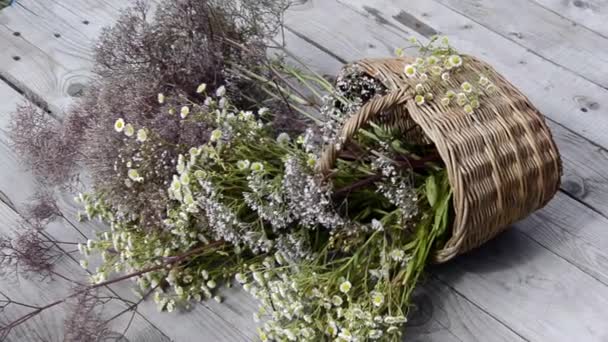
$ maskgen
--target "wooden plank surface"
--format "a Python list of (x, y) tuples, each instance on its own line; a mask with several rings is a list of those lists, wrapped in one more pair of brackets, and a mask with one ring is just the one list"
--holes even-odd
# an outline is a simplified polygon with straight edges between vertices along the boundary
[[(604, 114), (608, 99), (605, 83), (608, 64), (601, 49), (604, 43), (605, 4), (596, 0), (583, 1), (519, 0), (514, 4), (494, 0), (440, 1), (412, 0), (405, 4), (398, 0), (299, 1), (287, 16), (287, 47), (322, 73), (334, 74), (344, 61), (365, 57), (387, 57), (411, 35), (425, 38), (437, 32), (447, 34), (459, 50), (478, 55), (491, 63), (521, 89), (551, 120), (550, 125), (563, 155), (565, 172), (563, 190), (548, 207), (525, 220), (483, 248), (448, 264), (432, 268), (431, 279), (423, 286), (417, 299), (423, 309), (410, 322), (409, 339), (430, 341), (608, 341), (608, 327), (603, 323), (608, 314), (608, 231), (608, 184), (605, 171), (608, 167), (607, 137), (608, 119)], [(37, 21), (20, 12), (21, 23), (10, 22), (0, 12), (0, 45), (8, 47), (0, 55), (0, 74), (19, 85), (24, 85), (57, 113), (71, 102), (69, 88), (87, 81), (90, 64), (90, 45), (104, 22), (111, 22), (123, 3), (118, 1), (57, 1), (55, 6), (39, 0), (23, 0), (24, 5), (42, 19)], [(210, 340), (228, 341), (254, 338), (251, 316), (256, 303), (239, 289), (230, 289), (227, 306), (210, 303), (189, 313), (156, 315), (152, 303), (146, 303), (142, 309), (146, 318), (173, 340), (186, 341), (208, 335)], [(17, 209), (27, 197), (6, 184), (15, 184), (20, 188), (35, 189), (35, 184), (16, 163), (18, 159), (0, 139), (0, 160), (9, 167), (0, 173), (0, 199)], [(564, 6), (593, 9), (590, 20), (562, 10)], [(36, 37), (46, 37), (60, 31), (63, 42), (43, 41)], [(43, 321), (33, 331), (54, 330), (52, 321)], [(575, 60), (593, 56), (592, 64), (578, 65)], [(0, 102), (0, 120), (5, 120), (7, 107)], [(522, 26), (510, 19), (523, 16)], [(58, 235), (66, 226), (56, 226)], [(17, 61), (12, 56), (24, 56)]]

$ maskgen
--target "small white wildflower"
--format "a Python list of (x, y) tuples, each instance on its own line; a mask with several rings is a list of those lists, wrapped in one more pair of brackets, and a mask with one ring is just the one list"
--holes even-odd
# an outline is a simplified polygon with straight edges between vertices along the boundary
[(216, 296), (213, 297), (214, 300), (219, 303), (222, 303), (223, 300), (221, 296), (216, 295)]
[(415, 59), (415, 61), (414, 65), (418, 66), (421, 67), (419, 66), (424, 66), (425, 62), (426, 61), (422, 58), (419, 57)]
[(466, 93), (471, 93), (473, 90), (473, 86), (468, 82), (463, 82), (461, 85), (461, 89)]
[(258, 110), (259, 117), (260, 116), (262, 116), (269, 112), (269, 109), (265, 107), (263, 107)]
[(395, 261), (399, 261), (397, 262), (403, 261), (405, 257), (405, 253), (403, 250), (399, 249), (395, 249), (390, 252), (390, 254), (391, 258)]
[(80, 260), (80, 262), (79, 262), (82, 268), (87, 269), (89, 265), (88, 260), (84, 259), (85, 260)]
[(139, 129), (137, 133), (137, 141), (142, 142), (142, 143), (148, 140), (148, 134), (147, 129), (143, 128), (141, 129)]
[(381, 338), (383, 334), (382, 330), (374, 329), (372, 330), (370, 330), (368, 334), (368, 337), (373, 340), (376, 340)]
[(339, 287), (340, 291), (346, 294), (347, 293), (351, 290), (352, 286), (352, 285), (348, 280), (343, 282), (342, 282)]
[(434, 76), (438, 76), (442, 75), (443, 69), (439, 66), (436, 65), (430, 68), (431, 72)]
[(428, 57), (427, 57), (426, 61), (429, 65), (433, 65), (437, 64), (439, 60), (438, 59), (436, 56), (430, 56)]
[(334, 337), (337, 335), (338, 331), (337, 325), (336, 322), (332, 321), (330, 321), (327, 326), (325, 332), (328, 335), (332, 337)]
[(414, 77), (416, 74), (416, 67), (413, 65), (409, 64), (404, 67), (404, 73), (405, 73), (407, 77)]
[(128, 172), (128, 176), (132, 181), (139, 182), (143, 182), (143, 177), (141, 177), (138, 170), (136, 169), (130, 169)]
[(236, 165), (239, 170), (244, 170), (249, 169), (250, 165), (250, 164), (249, 160), (239, 160)]
[(423, 105), (425, 102), (425, 97), (422, 95), (416, 95), (415, 97), (415, 101), (417, 105)]
[(235, 274), (235, 278), (239, 283), (243, 284), (247, 283), (247, 279), (245, 275), (241, 273), (237, 273)]
[(464, 112), (468, 114), (472, 114), (474, 110), (473, 111), (473, 107), (469, 104), (468, 104), (463, 107)]
[(206, 83), (201, 83), (203, 84), (200, 84), (197, 88), (196, 92), (199, 94), (201, 94), (205, 92), (207, 87)]
[(415, 91), (419, 94), (425, 93), (424, 92), (425, 90), (423, 85), (421, 84), (416, 84), (415, 89)]
[(171, 300), (167, 303), (166, 308), (167, 312), (170, 313), (174, 311), (175, 309), (175, 301)]
[(420, 80), (424, 82), (424, 81), (428, 80), (428, 75), (426, 73), (422, 73), (419, 78), (420, 78)]
[(222, 134), (223, 134), (221, 130), (217, 129), (213, 131), (212, 131), (210, 139), (211, 142), (215, 142), (222, 138)]
[(217, 88), (216, 92), (216, 96), (218, 97), (222, 97), (226, 94), (226, 90), (225, 86), (219, 86), (221, 87)]
[(497, 89), (495, 85), (491, 83), (486, 87), (486, 91), (490, 93), (492, 93), (496, 91)]
[(157, 99), (159, 104), (164, 104), (165, 100), (165, 95), (163, 93), (159, 93)]
[(484, 76), (480, 76), (479, 83), (482, 86), (487, 86), (490, 82), (488, 78)]
[(380, 220), (374, 219), (373, 219), (371, 223), (372, 229), (379, 231), (382, 231), (384, 229), (383, 225)]
[(332, 298), (332, 304), (337, 307), (339, 307), (343, 304), (343, 300), (342, 297), (338, 296), (339, 295), (334, 295)]
[(277, 142), (280, 144), (285, 144), (289, 143), (291, 139), (289, 135), (290, 134), (284, 133), (280, 133), (277, 138)]
[(260, 172), (264, 170), (264, 165), (261, 163), (259, 162), (255, 162), (251, 164), (250, 169), (254, 172)]
[(382, 293), (378, 292), (373, 292), (371, 297), (372, 301), (372, 303), (375, 307), (379, 307), (383, 305), (384, 303), (384, 296)]
[(125, 122), (124, 119), (120, 118), (118, 119), (117, 119), (114, 125), (114, 129), (118, 132), (122, 132), (125, 126)]
[(180, 111), (180, 116), (183, 120), (184, 119), (190, 114), (190, 107), (186, 106), (183, 106)]
[(205, 278), (205, 280), (209, 279), (209, 272), (207, 270), (203, 270), (202, 269), (201, 274), (204, 280)]
[(347, 329), (342, 329), (338, 335), (338, 337), (345, 341), (349, 342), (353, 340), (353, 337), (351, 332)]
[(480, 107), (480, 104), (478, 100), (476, 99), (474, 99), (470, 101), (470, 103), (473, 109), (476, 109)]
[(425, 99), (428, 101), (432, 101), (434, 99), (434, 95), (433, 94), (429, 92), (429, 94), (428, 92), (425, 96)]
[(455, 92), (452, 90), (448, 90), (446, 93), (446, 97), (451, 100), (452, 99), (457, 96)]
[(221, 98), (218, 103), (219, 108), (224, 109), (226, 106), (227, 102), (226, 98)]
[(450, 79), (450, 74), (448, 72), (444, 72), (441, 76), (442, 80), (447, 81)]
[(468, 102), (468, 98), (467, 98), (466, 94), (462, 93), (459, 93), (457, 96), (457, 103), (459, 106), (463, 106)]
[(450, 103), (450, 98), (446, 97), (445, 97), (441, 99), (441, 104), (444, 106), (448, 106)]
[(131, 137), (135, 134), (135, 130), (132, 124), (126, 124), (124, 128), (124, 133), (127, 137)]
[(461, 66), (463, 62), (461, 57), (458, 55), (450, 55), (448, 59), (449, 64), (453, 67), (457, 67)]
[(213, 280), (208, 280), (206, 284), (210, 289), (214, 289), (217, 285), (215, 281)]

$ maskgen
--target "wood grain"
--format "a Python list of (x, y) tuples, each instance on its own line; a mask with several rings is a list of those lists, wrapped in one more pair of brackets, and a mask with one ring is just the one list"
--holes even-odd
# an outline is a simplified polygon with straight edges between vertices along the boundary
[(605, 22), (608, 18), (608, 3), (604, 0), (531, 0), (548, 10), (558, 15), (568, 19), (580, 26), (592, 31), (608, 39), (608, 27)]

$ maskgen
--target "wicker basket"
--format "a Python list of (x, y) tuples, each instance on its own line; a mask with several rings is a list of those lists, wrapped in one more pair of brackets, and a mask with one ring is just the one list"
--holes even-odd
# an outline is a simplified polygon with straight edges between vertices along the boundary
[[(443, 106), (437, 100), (419, 107), (413, 100), (416, 80), (406, 77), (403, 71), (405, 65), (413, 63), (411, 58), (364, 60), (354, 63), (367, 74), (381, 82), (388, 90), (386, 95), (373, 98), (344, 124), (341, 135), (343, 141), (347, 141), (361, 128), (371, 121), (407, 132), (405, 139), (419, 143), (434, 143), (446, 166), (454, 194), (453, 202), (455, 215), (451, 237), (442, 250), (438, 251), (434, 257), (436, 262), (444, 262), (481, 245), (494, 237), (510, 225), (542, 207), (552, 198), (559, 188), (562, 169), (558, 151), (542, 115), (525, 96), (487, 64), (469, 56), (464, 56), (464, 70), (451, 77), (449, 87), (456, 88), (464, 81), (473, 79), (481, 73), (496, 85), (497, 89), (493, 94), (483, 98), (481, 105), (473, 114), (467, 114), (456, 106)], [(320, 173), (329, 174), (339, 154), (335, 145), (326, 146), (319, 165)]]

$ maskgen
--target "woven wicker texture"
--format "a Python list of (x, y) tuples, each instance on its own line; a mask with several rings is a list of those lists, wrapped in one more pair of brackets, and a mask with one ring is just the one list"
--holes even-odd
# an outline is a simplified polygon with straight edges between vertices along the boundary
[[(418, 143), (434, 143), (446, 166), (454, 194), (453, 203), (455, 215), (450, 240), (434, 255), (435, 262), (444, 262), (481, 245), (494, 237), (510, 225), (542, 207), (552, 198), (559, 188), (562, 169), (558, 151), (542, 115), (525, 96), (487, 64), (469, 56), (464, 56), (463, 70), (454, 74), (446, 84), (437, 84), (433, 92), (440, 94), (449, 89), (458, 88), (461, 82), (478, 79), (481, 73), (496, 85), (497, 90), (490, 95), (482, 97), (480, 107), (472, 114), (467, 114), (456, 105), (444, 106), (438, 100), (419, 106), (414, 102), (416, 79), (407, 78), (403, 71), (405, 65), (414, 62), (409, 58), (365, 60), (354, 63), (369, 75), (382, 82), (388, 90), (386, 95), (376, 97), (364, 105), (359, 112), (348, 119), (342, 128), (341, 137), (345, 144), (360, 129), (370, 122), (384, 125), (406, 132), (404, 139)], [(326, 146), (319, 165), (320, 172), (330, 174), (339, 153), (335, 145)]]

